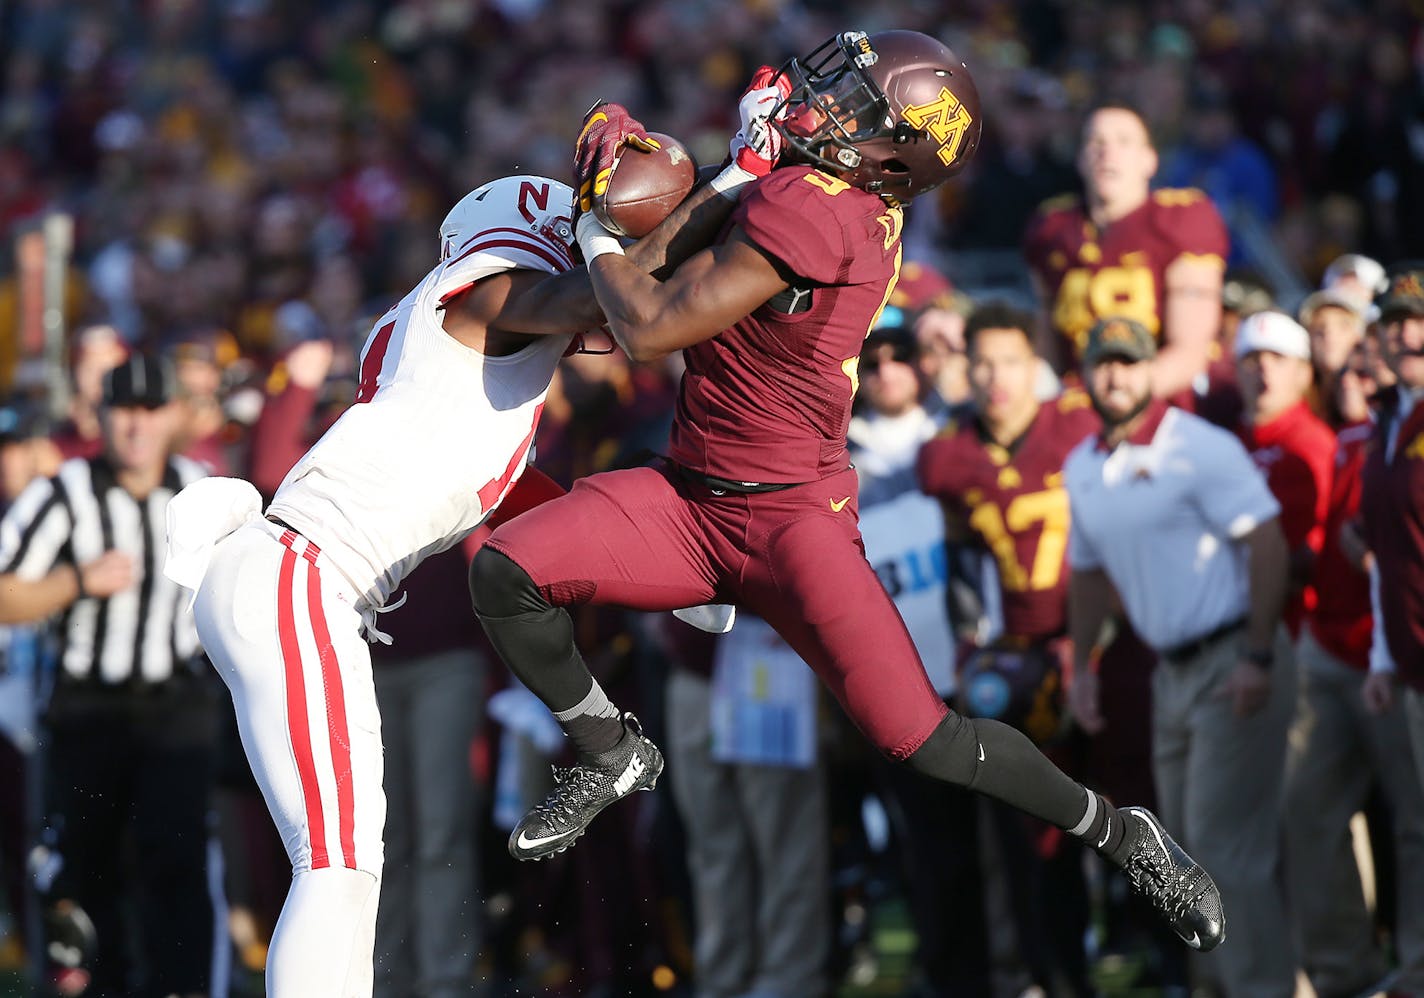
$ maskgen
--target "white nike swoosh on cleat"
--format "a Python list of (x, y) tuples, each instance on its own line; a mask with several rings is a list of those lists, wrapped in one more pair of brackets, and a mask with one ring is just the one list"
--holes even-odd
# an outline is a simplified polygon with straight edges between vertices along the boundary
[(558, 841), (563, 838), (565, 838), (567, 833), (563, 834), (557, 834), (540, 838), (529, 838), (527, 831), (521, 831), (516, 841), (516, 845), (521, 849), (530, 850), (539, 848), (549, 843)]
[(1145, 812), (1138, 810), (1138, 814), (1147, 825), (1151, 831), (1164, 855), (1166, 855), (1170, 861), (1170, 852), (1167, 847), (1164, 838), (1155, 821), (1145, 816)]

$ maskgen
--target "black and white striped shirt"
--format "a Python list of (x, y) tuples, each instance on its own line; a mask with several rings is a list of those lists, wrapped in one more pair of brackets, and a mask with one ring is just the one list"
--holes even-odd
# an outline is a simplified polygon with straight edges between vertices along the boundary
[(26, 580), (40, 580), (59, 563), (81, 565), (112, 549), (128, 554), (134, 565), (134, 585), (108, 598), (81, 598), (64, 610), (59, 619), (62, 680), (92, 680), (107, 684), (163, 682), (192, 660), (200, 648), (191, 613), (185, 612), (186, 592), (161, 573), (166, 555), (166, 508), (170, 499), (184, 486), (206, 474), (197, 463), (178, 456), (170, 459), (161, 485), (139, 501), (118, 484), (107, 460), (100, 457), (67, 460), (54, 478), (35, 480), (16, 500), (0, 522), (0, 575), (13, 573)]

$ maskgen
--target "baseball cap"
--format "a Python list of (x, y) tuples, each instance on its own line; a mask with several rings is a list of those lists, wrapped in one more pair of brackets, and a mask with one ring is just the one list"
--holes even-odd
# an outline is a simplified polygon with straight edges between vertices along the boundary
[(1298, 311), (1299, 320), (1302, 325), (1309, 325), (1319, 310), (1326, 307), (1334, 307), (1341, 308), (1360, 320), (1365, 320), (1370, 307), (1369, 302), (1337, 288), (1328, 288), (1310, 294), (1302, 303)]
[(111, 407), (140, 407), (152, 409), (166, 405), (174, 396), (175, 379), (170, 365), (164, 359), (148, 354), (133, 355), (103, 376), (102, 404)]
[(1266, 310), (1274, 307), (1274, 291), (1257, 275), (1248, 271), (1232, 271), (1225, 276), (1222, 291), (1222, 305), (1224, 309), (1243, 315)]
[(1382, 318), (1403, 313), (1418, 316), (1424, 316), (1424, 262), (1414, 261), (1400, 266), (1389, 274), (1387, 285), (1375, 302)]
[(36, 406), (17, 399), (9, 402), (0, 402), (0, 446), (23, 441), (33, 437), (45, 435), (45, 422), (42, 411)]
[(1107, 358), (1119, 358), (1134, 362), (1152, 359), (1157, 353), (1156, 338), (1139, 321), (1123, 316), (1101, 318), (1089, 331), (1082, 362), (1091, 365)]
[(1254, 313), (1243, 320), (1237, 330), (1235, 340), (1235, 354), (1238, 359), (1252, 352), (1265, 351), (1306, 360), (1311, 358), (1309, 335), (1301, 325), (1284, 313), (1275, 311)]
[(1322, 278), (1322, 287), (1328, 288), (1346, 276), (1353, 276), (1372, 293), (1380, 293), (1387, 285), (1385, 268), (1377, 261), (1361, 254), (1350, 253), (1338, 257), (1328, 265)]

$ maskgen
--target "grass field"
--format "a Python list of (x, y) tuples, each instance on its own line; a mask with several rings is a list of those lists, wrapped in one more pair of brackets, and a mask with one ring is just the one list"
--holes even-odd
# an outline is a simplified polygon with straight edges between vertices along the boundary
[[(853, 961), (847, 980), (837, 993), (837, 998), (887, 998), (906, 995), (916, 941), (907, 913), (897, 898), (881, 904), (872, 914), (871, 945)], [(1134, 986), (1142, 968), (1139, 962), (1119, 957), (1110, 957), (1098, 962), (1094, 976), (1105, 998), (1160, 998), (1158, 989)], [(0, 970), (0, 998), (30, 998), (30, 992), (19, 972)], [(522, 990), (497, 994), (497, 998), (534, 998), (538, 991)], [(259, 998), (261, 992), (236, 988), (232, 998)], [(248, 989), (255, 983), (260, 989), (260, 982), (247, 981)]]

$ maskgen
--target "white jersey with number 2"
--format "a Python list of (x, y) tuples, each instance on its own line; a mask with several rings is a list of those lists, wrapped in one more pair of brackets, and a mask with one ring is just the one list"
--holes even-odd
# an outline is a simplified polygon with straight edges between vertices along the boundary
[(572, 337), (547, 335), (509, 356), (489, 357), (456, 341), (442, 329), (442, 304), (483, 277), (513, 268), (558, 273), (573, 267), (570, 223), (572, 192), (567, 186), (540, 177), (510, 177), (490, 183), (469, 196), (475, 203), (457, 243), (444, 246), (442, 262), (376, 323), (362, 350), (356, 401), (288, 473), (267, 510), (316, 544), (370, 607), (382, 607), (404, 577), (428, 556), (458, 544), (497, 505), (523, 471), (555, 367)]

